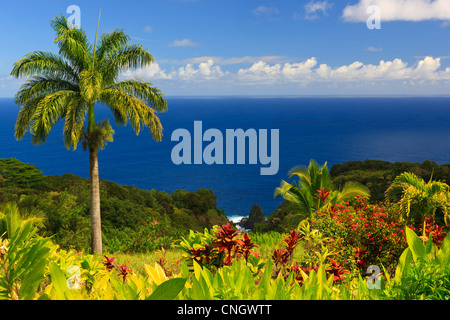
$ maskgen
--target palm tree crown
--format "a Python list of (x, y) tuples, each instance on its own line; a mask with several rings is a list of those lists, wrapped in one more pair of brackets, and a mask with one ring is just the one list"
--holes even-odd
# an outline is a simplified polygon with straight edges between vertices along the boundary
[(144, 67), (153, 62), (153, 56), (139, 45), (129, 43), (130, 38), (121, 29), (102, 35), (97, 48), (89, 43), (84, 30), (69, 27), (65, 18), (62, 14), (52, 21), (51, 26), (57, 35), (55, 42), (59, 48), (59, 55), (50, 52), (34, 51), (15, 62), (11, 74), (15, 77), (31, 77), (16, 94), (14, 102), (21, 107), (15, 127), (17, 139), (22, 139), (29, 130), (34, 143), (45, 142), (51, 129), (58, 120), (64, 120), (64, 127), (63, 131), (66, 147), (75, 149), (82, 136), (86, 115), (89, 110), (88, 129), (94, 131), (93, 111), (91, 106), (96, 102), (100, 102), (108, 106), (114, 116), (117, 125), (126, 125), (129, 121), (138, 135), (142, 126), (148, 127), (156, 141), (162, 138), (162, 126), (154, 111), (162, 112), (167, 110), (167, 104), (160, 90), (152, 86), (152, 83), (138, 80), (130, 80), (118, 81), (120, 72), (125, 69)]
[(299, 166), (295, 167), (289, 171), (289, 177), (298, 177), (300, 181), (289, 183), (283, 180), (280, 186), (276, 188), (274, 196), (277, 197), (281, 195), (284, 199), (296, 205), (300, 213), (309, 216), (315, 212), (325, 209), (333, 204), (345, 202), (357, 195), (368, 197), (371, 195), (367, 187), (355, 182), (347, 182), (340, 191), (334, 187), (326, 162), (321, 168), (315, 160), (310, 160), (308, 167), (304, 166)]
[(447, 184), (440, 181), (432, 181), (432, 177), (428, 182), (414, 174), (409, 172), (404, 172), (395, 178), (393, 182), (386, 192), (386, 198), (388, 202), (400, 194), (400, 200), (398, 201), (399, 209), (403, 219), (412, 222), (416, 222), (425, 217), (431, 217), (436, 218), (436, 212), (439, 208), (443, 215), (437, 218), (443, 219), (444, 224), (448, 223), (447, 219), (450, 208), (450, 188)]
[(98, 233), (100, 222), (99, 185), (97, 151), (104, 148), (106, 141), (112, 141), (113, 131), (107, 119), (96, 123), (94, 107), (97, 102), (106, 105), (111, 112), (117, 125), (126, 125), (130, 123), (137, 135), (143, 127), (149, 128), (154, 139), (158, 141), (162, 139), (162, 126), (156, 114), (167, 110), (167, 103), (162, 92), (151, 83), (135, 79), (119, 80), (122, 70), (146, 67), (154, 61), (153, 56), (140, 45), (130, 43), (130, 38), (121, 30), (102, 34), (97, 44), (97, 34), (94, 44), (90, 44), (84, 30), (71, 27), (62, 14), (51, 21), (51, 26), (56, 33), (55, 42), (59, 49), (58, 54), (40, 51), (35, 51), (26, 55), (21, 59), (14, 63), (11, 75), (17, 78), (25, 77), (29, 78), (15, 95), (15, 101), (20, 108), (15, 127), (15, 139), (22, 139), (29, 130), (34, 144), (44, 143), (54, 125), (60, 120), (64, 121), (63, 133), (65, 145), (68, 149), (76, 149), (80, 141), (85, 149), (89, 149), (90, 159), (91, 201), (91, 222), (96, 224), (95, 237), (100, 237), (94, 251), (101, 253), (101, 237)]

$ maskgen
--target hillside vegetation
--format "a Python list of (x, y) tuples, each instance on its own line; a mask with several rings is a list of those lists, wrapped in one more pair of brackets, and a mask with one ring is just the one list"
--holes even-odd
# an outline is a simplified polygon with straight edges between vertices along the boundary
[[(170, 194), (162, 191), (140, 189), (133, 186), (123, 186), (110, 181), (101, 180), (102, 229), (105, 247), (111, 252), (146, 252), (170, 247), (173, 239), (185, 234), (190, 230), (202, 230), (206, 227), (227, 223), (224, 211), (217, 208), (216, 202), (217, 196), (210, 190), (200, 189), (195, 192), (183, 190), (178, 190)], [(60, 176), (46, 176), (35, 166), (23, 163), (16, 159), (0, 159), (0, 203), (17, 202), (22, 213), (43, 216), (45, 226), (40, 232), (47, 236), (52, 236), (53, 240), (63, 248), (90, 251), (89, 180), (72, 174), (64, 174)]]

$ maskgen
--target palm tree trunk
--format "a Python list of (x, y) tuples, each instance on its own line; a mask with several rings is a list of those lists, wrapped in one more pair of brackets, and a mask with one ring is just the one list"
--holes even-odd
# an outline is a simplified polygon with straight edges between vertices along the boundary
[(101, 224), (100, 201), (99, 171), (98, 170), (98, 151), (94, 148), (90, 147), (89, 150), (90, 174), (90, 193), (91, 215), (91, 246), (93, 253), (102, 255), (102, 243)]

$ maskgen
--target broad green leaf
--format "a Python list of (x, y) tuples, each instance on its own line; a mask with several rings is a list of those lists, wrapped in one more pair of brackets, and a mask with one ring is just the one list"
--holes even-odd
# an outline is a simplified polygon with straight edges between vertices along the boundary
[(191, 298), (194, 300), (206, 300), (206, 296), (201, 284), (195, 277), (192, 277), (192, 283), (191, 294)]
[(36, 256), (31, 267), (27, 272), (24, 277), (21, 284), (19, 295), (21, 299), (28, 300), (32, 299), (36, 293), (38, 287), (43, 278), (45, 270), (48, 260), (47, 260), (50, 249), (45, 247), (40, 249)]
[(436, 257), (441, 264), (445, 264), (450, 262), (450, 235), (447, 235), (443, 241), (439, 250)]
[(56, 299), (61, 300), (66, 300), (66, 297), (64, 293), (69, 290), (66, 279), (63, 272), (56, 263), (52, 262), (50, 262), (49, 266), (50, 270), (51, 278), (53, 286), (56, 292)]
[(436, 247), (435, 246), (433, 243), (433, 239), (431, 235), (430, 236), (425, 244), (425, 255), (431, 255), (431, 253), (435, 250), (432, 250)]
[(417, 261), (418, 258), (425, 258), (425, 248), (420, 239), (414, 231), (407, 227), (406, 228), (406, 237), (408, 245), (411, 250), (413, 257), (414, 261)]
[(411, 260), (411, 252), (410, 248), (406, 248), (401, 255), (399, 259), (398, 266), (397, 264), (394, 280), (394, 282), (398, 284), (400, 283), (402, 278), (405, 273), (406, 275), (407, 270), (409, 267)]
[(260, 287), (267, 289), (270, 287), (271, 276), (272, 272), (272, 262), (273, 261), (269, 260), (268, 261), (266, 264), (264, 273), (262, 278), (259, 284), (259, 288)]

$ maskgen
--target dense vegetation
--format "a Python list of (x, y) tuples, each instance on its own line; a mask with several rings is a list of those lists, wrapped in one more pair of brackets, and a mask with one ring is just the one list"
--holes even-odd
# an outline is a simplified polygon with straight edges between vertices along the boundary
[[(306, 175), (294, 184), (296, 189), (282, 183), (290, 194), (275, 212), (264, 222), (261, 208), (255, 204), (247, 221), (264, 232), (244, 232), (235, 228), (216, 205), (216, 197), (211, 190), (200, 189), (196, 192), (178, 190), (170, 194), (153, 190), (143, 190), (102, 180), (103, 236), (108, 247), (104, 256), (89, 254), (89, 181), (73, 175), (45, 176), (37, 168), (14, 159), (0, 159), (0, 298), (9, 299), (320, 299), (429, 299), (449, 300), (450, 296), (450, 238), (448, 234), (448, 212), (450, 208), (450, 187), (442, 181), (435, 181), (426, 169), (444, 174), (445, 170), (428, 164), (406, 165), (419, 173), (403, 172), (389, 179), (384, 201), (369, 201), (367, 190), (356, 184), (338, 187), (333, 183), (323, 184), (331, 177), (326, 167), (311, 162)], [(121, 252), (145, 252), (139, 265), (124, 263)], [(355, 164), (362, 170), (358, 176), (364, 180), (364, 170), (386, 174), (386, 167), (376, 170), (368, 162)], [(358, 177), (343, 169), (344, 180)], [(307, 202), (300, 201), (295, 195), (303, 195)], [(347, 195), (358, 189), (364, 194)], [(317, 190), (313, 182), (321, 181)], [(391, 164), (395, 168), (406, 164)], [(375, 179), (378, 174), (367, 175)]]
[[(133, 186), (122, 186), (113, 182), (101, 180), (102, 227), (104, 244), (108, 252), (146, 252), (170, 247), (173, 240), (185, 234), (190, 230), (198, 230), (218, 224), (225, 224), (227, 220), (223, 211), (218, 209), (216, 203), (217, 196), (210, 190), (200, 189), (195, 191), (178, 190), (170, 194), (161, 191), (140, 189)], [(54, 242), (63, 248), (90, 251), (89, 196), (89, 180), (72, 174), (65, 174), (61, 176), (46, 176), (35, 166), (23, 163), (15, 159), (0, 159), (0, 203), (16, 202), (21, 211), (45, 216), (45, 228), (40, 231), (43, 235), (52, 236)]]
[[(450, 183), (450, 164), (439, 165), (431, 161), (424, 161), (423, 164), (402, 162), (392, 163), (386, 161), (374, 160), (366, 160), (364, 161), (351, 161), (340, 164), (336, 164), (331, 167), (329, 172), (333, 182), (337, 188), (341, 188), (348, 182), (352, 181), (357, 182), (365, 186), (370, 190), (370, 202), (385, 202), (387, 190), (394, 181), (396, 177), (405, 172), (413, 173), (426, 181), (432, 180)], [(299, 222), (306, 218), (306, 215), (301, 214), (293, 204), (287, 201), (283, 201), (275, 211), (268, 215), (266, 222), (255, 226), (255, 230), (260, 231), (274, 231), (285, 232), (297, 226)]]
[(145, 263), (143, 273), (135, 272), (129, 265), (118, 263), (115, 257), (91, 255), (80, 252), (62, 250), (49, 239), (37, 234), (38, 219), (22, 218), (16, 205), (9, 205), (0, 212), (0, 230), (3, 235), (0, 241), (0, 299), (78, 300), (93, 299), (135, 300), (140, 299), (152, 300), (169, 299), (197, 300), (292, 299), (360, 299), (431, 299), (448, 300), (450, 296), (450, 236), (437, 243), (430, 237), (422, 240), (411, 228), (405, 227), (405, 246), (394, 272), (388, 272), (383, 265), (370, 265), (365, 276), (356, 272), (343, 260), (339, 259), (339, 253), (327, 251), (331, 242), (323, 234), (305, 221), (300, 224), (297, 230), (291, 230), (288, 234), (270, 233), (249, 235), (232, 228), (230, 223), (202, 232), (191, 232), (187, 238), (183, 238), (178, 247), (184, 249), (186, 260), (178, 261), (174, 267), (168, 264), (163, 254), (156, 264)]

